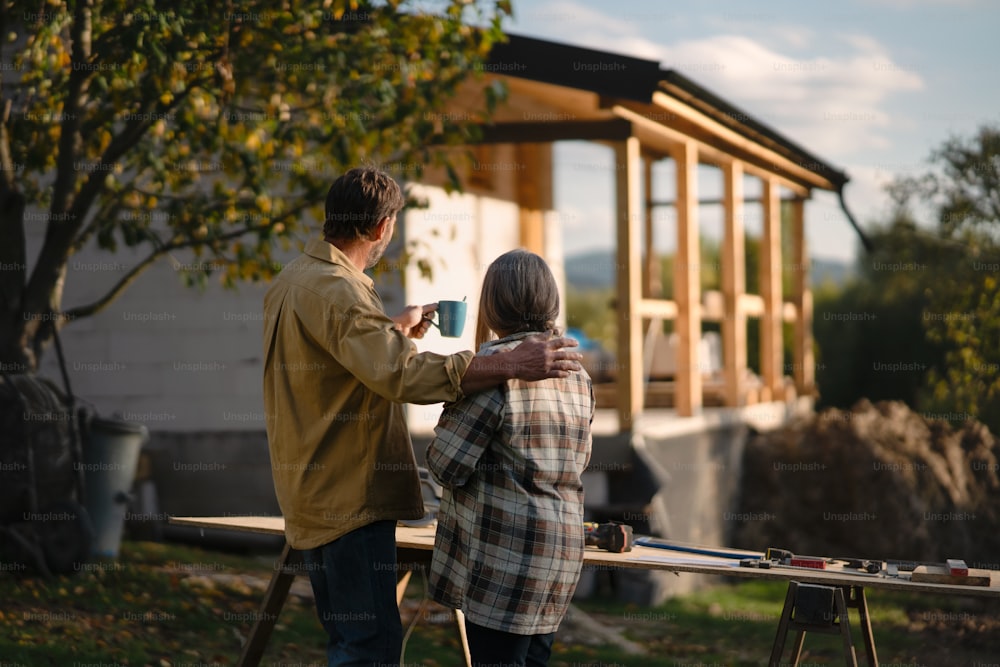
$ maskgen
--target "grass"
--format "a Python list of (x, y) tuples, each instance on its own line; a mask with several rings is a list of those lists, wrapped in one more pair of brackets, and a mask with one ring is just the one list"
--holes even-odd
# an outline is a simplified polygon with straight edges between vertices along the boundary
[[(273, 571), (275, 556), (239, 556), (172, 544), (125, 542), (119, 560), (94, 563), (69, 576), (46, 579), (0, 574), (0, 667), (103, 667), (110, 665), (169, 667), (204, 667), (234, 664), (263, 594), (250, 583), (265, 582)], [(766, 664), (784, 598), (784, 585), (754, 580), (718, 587), (670, 600), (656, 608), (641, 608), (606, 599), (584, 601), (578, 605), (606, 628), (620, 629), (622, 635), (646, 648), (646, 656), (625, 655), (619, 647), (598, 643), (571, 628), (561, 633), (550, 662), (551, 667), (605, 666), (630, 667), (717, 665), (749, 666)], [(880, 663), (910, 666), (963, 665), (974, 667), (995, 664), (1000, 651), (1000, 605), (996, 600), (899, 594), (871, 589), (868, 593)], [(448, 610), (423, 599), (422, 584), (417, 580), (410, 585), (403, 607), (404, 624), (415, 623), (407, 644), (406, 665), (449, 666), (461, 664), (456, 633)], [(292, 595), (285, 606), (261, 664), (270, 667), (325, 665), (324, 636), (310, 601)], [(839, 637), (811, 633), (806, 637), (803, 665), (844, 664)], [(852, 612), (852, 631), (856, 631), (856, 612)]]

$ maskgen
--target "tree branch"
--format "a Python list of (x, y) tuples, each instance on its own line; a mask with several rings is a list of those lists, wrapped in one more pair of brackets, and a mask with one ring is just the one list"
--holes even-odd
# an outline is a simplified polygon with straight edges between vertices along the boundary
[[(205, 240), (190, 240), (168, 243), (156, 249), (135, 266), (124, 276), (104, 295), (90, 304), (70, 309), (62, 313), (64, 319), (69, 320), (91, 316), (101, 311), (113, 301), (122, 292), (145, 270), (158, 259), (164, 255), (174, 251), (206, 244)], [(242, 228), (216, 237), (211, 240), (226, 241), (231, 240), (252, 232), (263, 231), (272, 225), (269, 224)]]
[(95, 314), (103, 309), (113, 301), (123, 291), (147, 268), (160, 257), (173, 251), (207, 244), (212, 241), (229, 241), (250, 233), (263, 231), (300, 213), (313, 204), (305, 201), (293, 207), (281, 215), (262, 225), (247, 226), (215, 237), (209, 241), (192, 239), (168, 243), (157, 248), (131, 270), (103, 296), (90, 304), (71, 309), (63, 313), (65, 319), (70, 320)]
[[(56, 213), (65, 213), (68, 209), (76, 183), (75, 164), (79, 138), (79, 129), (85, 104), (88, 85), (88, 70), (86, 66), (91, 54), (92, 10), (92, 0), (79, 0), (75, 3), (73, 20), (71, 26), (71, 54), (72, 67), (68, 81), (67, 94), (64, 102), (58, 149), (57, 170), (53, 190), (51, 212)], [(59, 226), (50, 225), (49, 229)]]
[(79, 251), (96, 231), (101, 221), (105, 220), (117, 215), (121, 209), (121, 198), (119, 197), (110, 201), (93, 215), (90, 221), (75, 237), (72, 244), (69, 249), (70, 254), (74, 254)]
[[(75, 198), (72, 207), (72, 213), (83, 217), (96, 198), (105, 187), (105, 179), (106, 173), (103, 168), (114, 163), (138, 143), (141, 138), (155, 122), (152, 118), (145, 120), (137, 120), (126, 126), (125, 130), (113, 138), (104, 153), (100, 158), (96, 169), (91, 173)], [(141, 111), (139, 115), (162, 115), (177, 107), (190, 93), (194, 89), (188, 88), (177, 94), (170, 104), (161, 107), (155, 112), (148, 110)]]
[[(50, 222), (46, 231), (45, 239), (34, 269), (27, 285), (25, 305), (27, 312), (44, 312), (49, 309), (58, 311), (61, 294), (53, 294), (53, 289), (65, 274), (65, 267), (69, 251), (92, 203), (105, 187), (105, 170), (94, 169), (73, 201), (67, 216), (68, 222), (57, 224)], [(138, 120), (113, 139), (98, 162), (98, 168), (111, 164), (135, 145), (152, 124), (152, 120)], [(191, 92), (188, 88), (164, 108), (164, 113), (178, 104)], [(54, 203), (51, 211), (57, 211)]]

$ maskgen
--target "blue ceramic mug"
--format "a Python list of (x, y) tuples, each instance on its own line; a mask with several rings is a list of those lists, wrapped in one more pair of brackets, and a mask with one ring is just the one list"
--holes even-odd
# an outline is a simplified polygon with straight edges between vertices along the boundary
[(431, 322), (438, 327), (442, 335), (446, 337), (460, 337), (464, 329), (467, 313), (467, 303), (463, 301), (442, 300), (438, 302), (438, 322)]

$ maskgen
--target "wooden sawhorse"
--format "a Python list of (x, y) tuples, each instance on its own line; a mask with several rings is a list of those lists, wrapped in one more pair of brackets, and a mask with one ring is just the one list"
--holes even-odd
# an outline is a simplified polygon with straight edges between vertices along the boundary
[[(280, 612), (286, 600), (292, 583), (297, 575), (305, 573), (304, 562), (300, 552), (289, 547), (286, 542), (280, 557), (275, 572), (271, 579), (258, 613), (255, 618), (249, 635), (236, 664), (240, 667), (257, 667), (260, 663)], [(415, 566), (430, 566), (431, 552), (426, 550), (397, 547), (397, 564), (400, 565), (397, 586), (397, 603), (401, 602)], [(462, 611), (454, 610), (457, 629), (467, 667), (472, 667)]]
[[(860, 616), (860, 628), (865, 647), (868, 667), (877, 667), (878, 663), (867, 604), (863, 587), (855, 585), (835, 586), (825, 586), (800, 584), (795, 581), (790, 581), (775, 640), (769, 662), (770, 667), (777, 667), (782, 664), (781, 658), (789, 630), (797, 631), (792, 653), (793, 659), (792, 666), (798, 666), (805, 635), (807, 631), (841, 635), (843, 641), (846, 663), (850, 667), (858, 667), (857, 657), (850, 632), (848, 611), (849, 607), (857, 608)], [(811, 590), (832, 593), (834, 614), (837, 620), (830, 616), (830, 611), (825, 612), (820, 620), (800, 619), (795, 618), (796, 605), (802, 603), (801, 594)]]

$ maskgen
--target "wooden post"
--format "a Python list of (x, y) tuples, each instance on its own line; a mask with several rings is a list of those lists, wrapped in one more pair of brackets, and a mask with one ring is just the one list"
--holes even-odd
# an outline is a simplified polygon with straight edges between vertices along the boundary
[(721, 268), (724, 316), (721, 326), (723, 349), (725, 381), (725, 405), (733, 407), (744, 405), (746, 401), (744, 385), (747, 363), (746, 317), (740, 299), (745, 292), (745, 245), (744, 222), (743, 168), (741, 161), (734, 160), (722, 167), (724, 180), (724, 231)]
[(552, 144), (525, 143), (516, 145), (516, 162), (519, 168), (516, 174), (516, 179), (520, 226), (520, 246), (541, 256), (545, 257), (544, 226), (544, 212), (552, 207)]
[(811, 267), (804, 225), (804, 200), (796, 197), (792, 202), (792, 230), (794, 249), (794, 303), (796, 307), (797, 315), (794, 326), (794, 379), (799, 395), (813, 395), (815, 388), (815, 361), (813, 347), (812, 323), (813, 317), (813, 299), (810, 285), (811, 277)]
[(654, 243), (655, 238), (654, 234), (653, 179), (653, 165), (654, 161), (652, 157), (646, 156), (643, 161), (644, 192), (645, 204), (644, 212), (645, 234), (643, 285), (643, 296), (647, 298), (658, 298), (662, 296), (662, 285), (660, 273), (660, 264), (655, 252)]
[(763, 387), (762, 400), (784, 400), (783, 382), (782, 335), (781, 229), (779, 187), (774, 179), (764, 178), (763, 183), (763, 232), (761, 242), (761, 294), (764, 306), (764, 312), (760, 320), (761, 342), (760, 360)]
[(701, 333), (700, 256), (698, 222), (697, 168), (698, 161), (697, 148), (694, 142), (688, 141), (677, 147), (675, 151), (677, 188), (677, 247), (674, 262), (674, 298), (678, 311), (674, 326), (679, 338), (676, 353), (676, 390), (675, 407), (679, 416), (691, 416), (701, 412), (702, 404), (701, 369), (699, 355)]
[(617, 243), (616, 266), (619, 376), (617, 393), (619, 432), (631, 431), (636, 417), (642, 412), (644, 399), (643, 390), (643, 357), (641, 319), (638, 313), (638, 306), (641, 296), (640, 190), (639, 185), (640, 147), (638, 138), (631, 137), (614, 144), (615, 162), (617, 225)]

